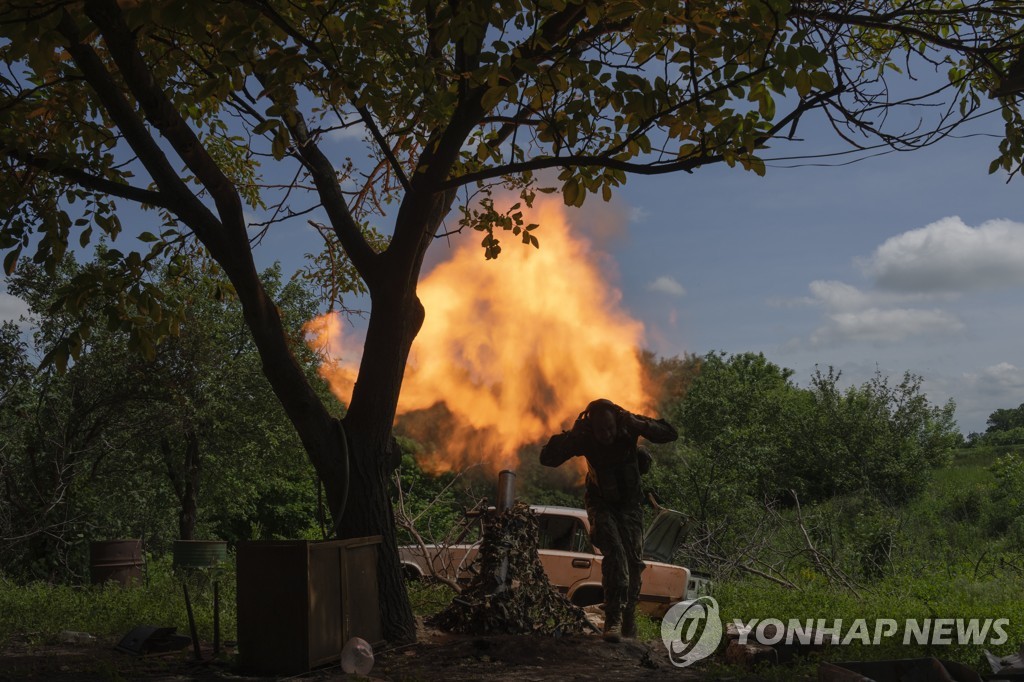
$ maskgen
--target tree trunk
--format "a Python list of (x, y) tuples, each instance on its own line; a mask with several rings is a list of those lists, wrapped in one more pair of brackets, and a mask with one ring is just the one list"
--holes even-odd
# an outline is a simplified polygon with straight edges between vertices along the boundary
[[(325, 495), (339, 537), (382, 536), (378, 565), (379, 595), (384, 638), (394, 643), (415, 641), (415, 625), (398, 557), (394, 517), (388, 489), (388, 476), (400, 462), (392, 432), (402, 381), (411, 346), (423, 322), (423, 308), (415, 292), (424, 253), (454, 197), (454, 192), (417, 192), (413, 201), (403, 201), (389, 250), (376, 256), (373, 273), (362, 272), (370, 291), (372, 306), (359, 374), (344, 422), (344, 435), (312, 388), (289, 348), (280, 315), (259, 280), (248, 247), (248, 238), (240, 212), (226, 224), (233, 228), (224, 242), (219, 231), (200, 225), (193, 228), (227, 272), (241, 301), (245, 319), (261, 356), (263, 370), (300, 437), (312, 463), (324, 485)], [(349, 457), (342, 456), (347, 442)]]
[(386, 639), (394, 644), (416, 641), (415, 624), (399, 559), (393, 510), (388, 485), (392, 456), (391, 452), (381, 452), (379, 446), (367, 440), (361, 429), (354, 427), (348, 435), (351, 465), (350, 478), (351, 487), (349, 491), (345, 514), (339, 527), (339, 537), (345, 538), (381, 535), (378, 557), (378, 594), (380, 611)]
[(200, 482), (200, 451), (198, 438), (192, 430), (186, 433), (186, 446), (184, 464), (182, 475), (183, 486), (180, 499), (181, 508), (179, 512), (179, 540), (194, 540), (198, 511), (198, 505), (197, 501)]
[[(423, 309), (413, 293), (393, 291), (375, 296), (358, 381), (343, 424), (349, 451), (350, 470), (348, 495), (341, 521), (337, 524), (338, 536), (344, 538), (378, 535), (382, 538), (378, 562), (379, 598), (385, 637), (391, 642), (410, 642), (415, 640), (415, 624), (398, 555), (395, 522), (389, 487), (390, 473), (400, 464), (400, 453), (392, 431), (401, 383), (412, 342), (422, 323)], [(329, 487), (325, 485), (329, 504), (337, 520), (338, 500), (331, 498)], [(388, 293), (399, 296), (389, 300)]]
[(201, 473), (201, 464), (199, 440), (193, 429), (185, 432), (186, 442), (184, 457), (180, 467), (174, 453), (174, 449), (167, 437), (161, 437), (160, 444), (166, 472), (179, 506), (179, 540), (193, 540), (198, 512), (198, 495)]

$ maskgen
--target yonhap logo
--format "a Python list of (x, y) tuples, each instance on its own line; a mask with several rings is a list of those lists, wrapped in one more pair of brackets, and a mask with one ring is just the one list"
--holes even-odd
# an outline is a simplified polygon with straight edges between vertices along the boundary
[(709, 596), (702, 596), (696, 599), (678, 602), (668, 610), (662, 621), (662, 637), (672, 664), (679, 667), (686, 667), (711, 655), (719, 646), (722, 635), (722, 625), (716, 600)]

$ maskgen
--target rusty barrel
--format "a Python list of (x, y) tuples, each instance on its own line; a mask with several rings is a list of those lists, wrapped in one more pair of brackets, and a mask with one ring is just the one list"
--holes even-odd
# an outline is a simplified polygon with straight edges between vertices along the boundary
[(195, 569), (214, 568), (227, 559), (227, 542), (220, 540), (176, 540), (173, 546), (173, 565), (177, 568)]
[(143, 575), (142, 539), (119, 539), (117, 540), (96, 541), (90, 542), (90, 575), (92, 584), (101, 584), (112, 581), (124, 586), (128, 586), (133, 582), (141, 582)]

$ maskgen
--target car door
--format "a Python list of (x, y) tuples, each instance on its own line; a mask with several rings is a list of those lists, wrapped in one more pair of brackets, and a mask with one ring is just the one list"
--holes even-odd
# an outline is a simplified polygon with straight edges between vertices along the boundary
[(564, 594), (575, 584), (582, 581), (590, 581), (595, 574), (600, 582), (600, 565), (598, 559), (594, 554), (586, 527), (580, 519), (573, 515), (550, 513), (543, 513), (538, 520), (539, 526), (538, 540), (540, 558), (550, 582)]
[(681, 513), (671, 510), (662, 508), (647, 530), (644, 537), (643, 556), (644, 560), (652, 560), (670, 564), (675, 554), (685, 539), (686, 531), (686, 524)]

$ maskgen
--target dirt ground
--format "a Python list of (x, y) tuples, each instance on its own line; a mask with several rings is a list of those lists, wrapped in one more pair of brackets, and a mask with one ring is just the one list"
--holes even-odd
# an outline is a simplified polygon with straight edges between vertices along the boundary
[[(683, 682), (701, 678), (697, 672), (673, 667), (661, 643), (628, 641), (616, 645), (603, 642), (596, 634), (559, 637), (453, 635), (425, 628), (416, 644), (379, 651), (368, 679), (401, 682), (424, 680), (464, 681), (565, 682), (588, 680), (665, 681)], [(191, 648), (179, 653), (139, 658), (116, 652), (113, 640), (81, 645), (34, 645), (18, 640), (6, 644), (0, 652), (0, 680), (41, 680), (59, 682), (103, 680), (144, 680), (148, 682), (169, 682), (181, 680), (229, 680), (244, 682), (282, 678), (245, 677), (234, 669), (230, 654), (214, 659), (210, 648), (203, 651), (204, 662), (194, 662)], [(346, 675), (336, 665), (288, 679), (329, 680), (366, 679)]]

